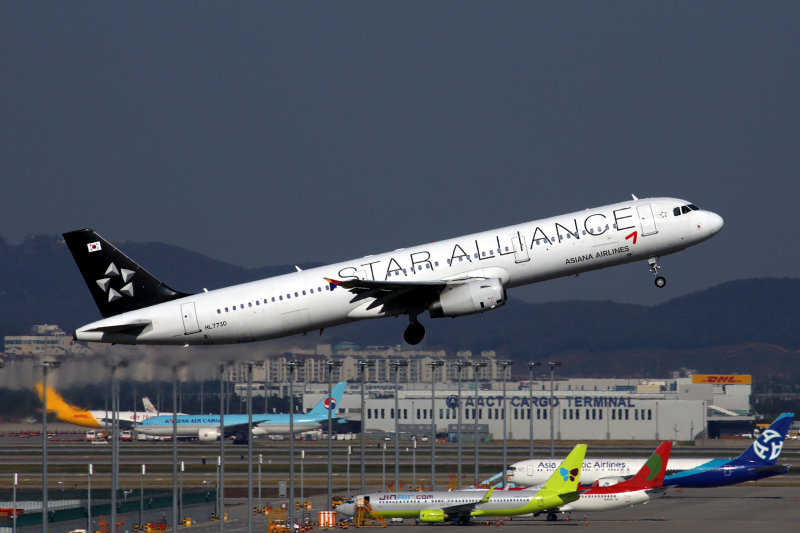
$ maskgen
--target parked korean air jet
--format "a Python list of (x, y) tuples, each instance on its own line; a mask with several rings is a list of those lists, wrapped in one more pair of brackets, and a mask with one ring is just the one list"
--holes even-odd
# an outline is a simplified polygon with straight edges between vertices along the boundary
[(509, 288), (646, 259), (659, 288), (667, 283), (659, 273), (659, 258), (707, 240), (721, 230), (724, 220), (715, 213), (704, 211), (687, 201), (673, 198), (634, 198), (629, 201), (600, 207), (301, 271), (253, 282), (195, 294), (172, 290), (89, 228), (63, 234), (65, 240), (103, 317), (74, 331), (75, 340), (127, 344), (174, 345), (203, 345), (237, 343), (273, 339), (372, 318), (406, 315), (410, 318), (403, 337), (411, 345), (420, 343), (426, 332), (418, 318), (427, 311), (432, 318), (462, 316), (488, 311), (504, 305)]
[[(49, 413), (54, 413), (59, 420), (72, 424), (93, 429), (111, 429), (113, 421), (112, 412), (107, 410), (88, 410), (69, 404), (53, 388), (47, 387), (47, 409)], [(145, 407), (144, 411), (121, 411), (117, 413), (120, 429), (130, 429), (136, 423), (159, 414), (148, 398), (144, 397), (142, 401)], [(44, 391), (42, 383), (35, 385), (40, 401), (44, 401)]]
[[(336, 417), (337, 409), (348, 382), (340, 382), (333, 387), (330, 397), (325, 397), (307, 413), (295, 413), (293, 422), (295, 434), (316, 429), (327, 427), (328, 411), (332, 411), (333, 424), (342, 423), (342, 419)], [(179, 415), (177, 421), (177, 433), (178, 437), (193, 438), (206, 442), (219, 440), (220, 415)], [(290, 430), (290, 414), (254, 414), (252, 418), (254, 436), (272, 434), (276, 435), (281, 434), (288, 435)], [(135, 426), (135, 430), (140, 433), (153, 436), (171, 436), (173, 428), (173, 415), (163, 415), (150, 418)], [(234, 436), (237, 441), (247, 441), (248, 415), (235, 414), (224, 416), (225, 437)]]
[(664, 487), (716, 487), (757, 480), (785, 473), (790, 468), (786, 465), (777, 464), (777, 460), (781, 451), (786, 435), (794, 417), (794, 413), (782, 413), (739, 457), (732, 459), (714, 459), (688, 470), (667, 476), (664, 481)]
[[(662, 486), (665, 476), (673, 442), (669, 441), (661, 444), (640, 469), (631, 479), (609, 486), (602, 486), (598, 483), (584, 491), (580, 491), (580, 496), (577, 500), (562, 506), (557, 510), (563, 513), (608, 511), (642, 503), (649, 501), (654, 490)], [(557, 520), (556, 510), (549, 510), (547, 520)]]
[(518, 491), (496, 490), (492, 487), (486, 492), (474, 490), (462, 490), (448, 491), (377, 493), (362, 495), (344, 502), (337, 507), (336, 511), (348, 516), (355, 516), (358, 505), (369, 505), (373, 511), (379, 513), (386, 518), (414, 518), (421, 522), (436, 523), (451, 521), (465, 524), (473, 517), (509, 516), (537, 513), (561, 507), (578, 499), (578, 488), (581, 466), (586, 450), (586, 444), (578, 444), (545, 484), (539, 490)]

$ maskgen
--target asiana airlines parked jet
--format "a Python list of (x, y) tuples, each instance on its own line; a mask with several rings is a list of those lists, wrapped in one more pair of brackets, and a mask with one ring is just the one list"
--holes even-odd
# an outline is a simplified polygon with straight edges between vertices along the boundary
[(322, 329), (364, 319), (406, 315), (410, 318), (403, 337), (410, 344), (419, 344), (426, 332), (418, 317), (427, 311), (432, 318), (461, 316), (490, 311), (506, 304), (506, 289), (646, 259), (658, 288), (667, 283), (659, 273), (659, 258), (707, 240), (721, 230), (724, 220), (713, 212), (701, 210), (689, 201), (672, 198), (636, 199), (632, 200), (338, 263), (196, 294), (178, 292), (161, 282), (89, 228), (63, 234), (65, 240), (104, 319), (79, 327), (74, 333), (75, 340), (127, 344), (172, 345), (209, 345), (259, 341)]

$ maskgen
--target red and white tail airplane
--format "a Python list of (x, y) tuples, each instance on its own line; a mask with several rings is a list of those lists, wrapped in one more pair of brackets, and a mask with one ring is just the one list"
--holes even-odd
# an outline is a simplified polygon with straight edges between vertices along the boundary
[[(663, 485), (672, 445), (671, 440), (662, 443), (646, 461), (638, 472), (631, 479), (609, 486), (601, 486), (597, 484), (584, 491), (580, 491), (580, 496), (577, 500), (560, 507), (559, 511), (563, 513), (578, 512), (606, 511), (648, 502), (651, 498), (651, 494)], [(556, 520), (555, 510), (549, 510), (547, 520)]]
[(174, 345), (202, 345), (238, 343), (273, 339), (370, 318), (408, 315), (410, 322), (403, 336), (409, 344), (418, 344), (426, 331), (417, 318), (427, 311), (432, 318), (460, 316), (484, 312), (504, 305), (509, 288), (646, 259), (659, 288), (667, 282), (659, 273), (658, 259), (704, 241), (721, 230), (723, 219), (686, 201), (672, 198), (637, 199), (628, 201), (600, 207), (338, 263), (196, 294), (177, 292), (161, 282), (89, 228), (63, 234), (67, 244), (104, 318), (75, 330), (75, 340), (127, 344)]

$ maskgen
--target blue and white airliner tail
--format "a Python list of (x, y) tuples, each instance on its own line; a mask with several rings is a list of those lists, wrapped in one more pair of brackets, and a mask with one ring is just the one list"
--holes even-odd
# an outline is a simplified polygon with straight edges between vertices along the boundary
[(667, 476), (664, 481), (663, 486), (692, 487), (715, 487), (757, 480), (785, 473), (790, 467), (777, 463), (786, 435), (794, 417), (794, 413), (782, 413), (741, 455), (733, 459), (714, 459), (694, 468)]

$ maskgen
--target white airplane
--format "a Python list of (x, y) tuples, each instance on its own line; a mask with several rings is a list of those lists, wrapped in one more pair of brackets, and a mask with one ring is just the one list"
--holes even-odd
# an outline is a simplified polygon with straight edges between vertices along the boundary
[(723, 228), (723, 218), (686, 201), (672, 198), (637, 199), (615, 204), (333, 264), (197, 294), (182, 293), (169, 288), (89, 228), (63, 234), (65, 240), (104, 318), (75, 330), (75, 340), (127, 344), (172, 345), (208, 345), (259, 341), (309, 332), (364, 319), (408, 315), (410, 322), (403, 335), (408, 344), (419, 344), (426, 331), (417, 318), (427, 310), (432, 318), (461, 316), (484, 312), (504, 305), (509, 288), (646, 259), (657, 287), (663, 287), (667, 280), (659, 274), (658, 259), (709, 239)]
[[(586, 484), (597, 484), (604, 487), (619, 483), (632, 477), (646, 464), (648, 458), (586, 458), (582, 464), (581, 483)], [(520, 487), (531, 487), (538, 486), (545, 482), (555, 470), (559, 462), (555, 459), (530, 459), (515, 463), (509, 466), (507, 476), (508, 482)], [(669, 457), (666, 469), (667, 475), (690, 470), (708, 462), (711, 458), (681, 458)]]

